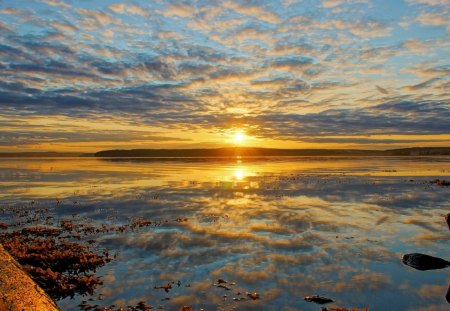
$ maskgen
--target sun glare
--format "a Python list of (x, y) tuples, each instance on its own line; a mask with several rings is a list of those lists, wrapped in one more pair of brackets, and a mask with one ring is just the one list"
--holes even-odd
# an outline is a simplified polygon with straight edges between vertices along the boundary
[(244, 178), (244, 173), (243, 169), (239, 168), (235, 170), (234, 174), (236, 179), (240, 181)]
[(237, 131), (234, 135), (233, 139), (235, 144), (243, 144), (246, 138), (246, 136), (243, 131)]

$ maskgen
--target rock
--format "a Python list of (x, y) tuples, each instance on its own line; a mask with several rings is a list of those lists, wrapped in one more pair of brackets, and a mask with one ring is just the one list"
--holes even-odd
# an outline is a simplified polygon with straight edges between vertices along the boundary
[(447, 290), (446, 296), (445, 297), (447, 302), (450, 304), (450, 284)]
[(405, 254), (402, 259), (403, 263), (416, 269), (424, 271), (425, 270), (442, 269), (450, 266), (450, 262), (443, 259), (423, 254), (417, 253), (412, 253), (410, 254)]
[(324, 304), (333, 302), (335, 301), (331, 299), (326, 297), (315, 295), (311, 296), (308, 296), (304, 297), (304, 300), (309, 302), (313, 302), (319, 304)]
[(445, 217), (445, 219), (449, 229), (450, 231), (450, 213), (448, 213)]

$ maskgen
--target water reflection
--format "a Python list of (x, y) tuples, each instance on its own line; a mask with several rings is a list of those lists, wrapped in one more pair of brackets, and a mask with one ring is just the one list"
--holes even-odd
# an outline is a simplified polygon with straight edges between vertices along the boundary
[(242, 181), (245, 175), (244, 174), (244, 169), (241, 167), (235, 169), (234, 174), (237, 180), (241, 181), (241, 179)]
[[(78, 222), (126, 224), (135, 219), (149, 219), (162, 222), (160, 226), (120, 233), (109, 233), (96, 237), (98, 245), (120, 253), (118, 258), (98, 271), (105, 283), (98, 291), (94, 299), (101, 295), (101, 304), (134, 305), (140, 300), (174, 309), (187, 305), (208, 310), (236, 308), (240, 310), (271, 309), (318, 310), (317, 305), (304, 301), (303, 296), (318, 294), (333, 298), (334, 306), (379, 309), (449, 308), (445, 297), (449, 279), (449, 269), (422, 272), (403, 265), (400, 259), (402, 254), (419, 252), (450, 259), (449, 232), (443, 216), (448, 213), (450, 188), (429, 184), (428, 180), (449, 176), (450, 159), (397, 159), (302, 158), (285, 160), (265, 159), (202, 162), (198, 161), (146, 161), (141, 159), (110, 161), (93, 159), (25, 160), (19, 165), (12, 161), (0, 160), (2, 184), (1, 204), (31, 207), (32, 199), (42, 206), (50, 206), (55, 221), (68, 217)], [(59, 302), (63, 309), (76, 310), (79, 302), (87, 298), (77, 297)], [(261, 299), (236, 301), (237, 293), (257, 292)], [(179, 279), (181, 284), (172, 288), (168, 293), (154, 288)], [(219, 278), (233, 284), (231, 292), (213, 285)], [(177, 222), (180, 217), (188, 221)], [(58, 206), (55, 197), (62, 201)]]

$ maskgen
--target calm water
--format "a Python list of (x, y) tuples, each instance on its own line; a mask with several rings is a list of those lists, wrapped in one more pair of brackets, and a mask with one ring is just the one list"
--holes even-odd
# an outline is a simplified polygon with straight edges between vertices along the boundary
[[(335, 299), (333, 306), (360, 308), (367, 307), (373, 310), (449, 310), (445, 295), (450, 282), (450, 269), (419, 271), (402, 264), (400, 258), (403, 253), (421, 252), (450, 260), (450, 234), (442, 216), (450, 211), (450, 188), (425, 183), (436, 178), (450, 179), (450, 157), (444, 158), (332, 158), (240, 159), (229, 161), (149, 161), (134, 159), (116, 161), (96, 159), (0, 159), (0, 202), (2, 206), (26, 206), (33, 200), (44, 206), (48, 206), (55, 219), (72, 218), (80, 222), (125, 224), (136, 218), (163, 220), (163, 226), (138, 229), (133, 232), (104, 234), (96, 238), (98, 248), (107, 248), (118, 257), (96, 272), (104, 281), (92, 297), (79, 297), (58, 301), (62, 310), (78, 310), (80, 301), (91, 298), (102, 305), (131, 305), (143, 300), (156, 307), (162, 305), (168, 310), (177, 310), (183, 305), (210, 310), (319, 310), (320, 306), (303, 300), (303, 296), (318, 294)], [(236, 291), (260, 293), (260, 300), (232, 301)], [(220, 278), (235, 283), (231, 292), (211, 285)], [(168, 294), (152, 287), (180, 280), (182, 285), (174, 287)], [(56, 198), (62, 200), (62, 205), (55, 207)], [(188, 218), (180, 223), (171, 220)]]

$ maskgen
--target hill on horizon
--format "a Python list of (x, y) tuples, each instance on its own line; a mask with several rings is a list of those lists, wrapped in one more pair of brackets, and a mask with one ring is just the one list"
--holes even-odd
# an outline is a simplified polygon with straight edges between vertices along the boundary
[(48, 158), (71, 157), (92, 157), (119, 158), (128, 157), (165, 158), (202, 157), (223, 158), (240, 156), (245, 157), (291, 156), (437, 156), (450, 155), (450, 147), (418, 147), (382, 150), (346, 149), (285, 149), (254, 147), (225, 147), (221, 148), (174, 149), (123, 149), (105, 150), (94, 153), (70, 152), (50, 152), (46, 151), (42, 152), (0, 152), (0, 158)]
[(96, 157), (233, 157), (237, 156), (250, 157), (279, 156), (413, 156), (436, 155), (450, 155), (450, 147), (419, 147), (395, 149), (383, 150), (342, 149), (280, 149), (270, 148), (248, 147), (224, 147), (226, 148), (202, 149), (141, 149), (119, 150), (107, 150), (98, 152), (93, 155)]

